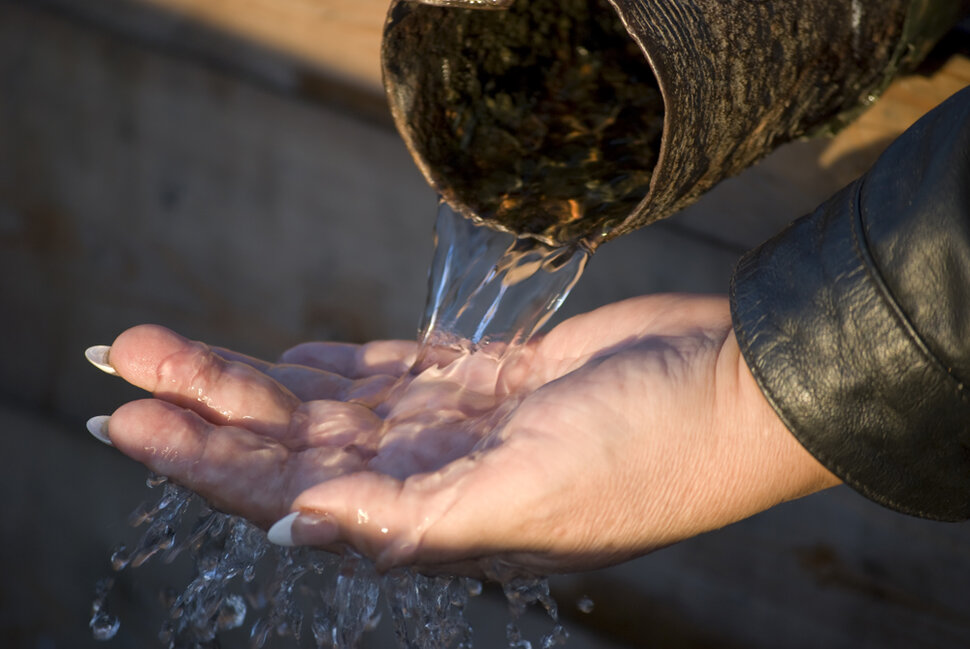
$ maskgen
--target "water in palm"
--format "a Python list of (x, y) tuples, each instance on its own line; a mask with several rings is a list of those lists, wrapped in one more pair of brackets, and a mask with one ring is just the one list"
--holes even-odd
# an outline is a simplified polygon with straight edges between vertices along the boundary
[[(116, 548), (110, 559), (115, 572), (134, 568), (148, 561), (190, 561), (194, 577), (180, 590), (170, 590), (164, 600), (167, 616), (159, 634), (161, 646), (172, 648), (219, 648), (221, 636), (248, 628), (249, 646), (256, 649), (287, 638), (289, 646), (348, 649), (366, 645), (367, 633), (382, 623), (390, 626), (401, 649), (472, 648), (475, 635), (465, 616), (466, 606), (483, 589), (479, 581), (456, 577), (427, 577), (403, 568), (378, 576), (369, 560), (351, 553), (340, 556), (304, 548), (280, 548), (268, 543), (264, 532), (242, 519), (211, 509), (201, 498), (162, 477), (151, 476), (149, 486), (162, 491), (157, 501), (135, 510), (128, 522), (143, 531), (134, 543)], [(469, 363), (499, 366), (514, 362), (517, 353), (556, 311), (584, 270), (591, 251), (581, 243), (555, 248), (473, 224), (441, 203), (435, 230), (435, 253), (429, 276), (428, 301), (419, 332), (420, 350), (411, 371), (389, 393), (387, 402), (379, 405), (391, 418), (426, 379), (455, 380), (455, 408), (405, 414), (394, 431), (418, 431), (443, 424), (446, 413), (460, 409), (462, 399), (493, 400), (487, 416), (463, 422), (462, 441), (440, 440), (465, 455), (499, 442), (494, 435), (515, 403), (497, 384), (467, 388), (463, 381)], [(520, 578), (484, 564), (485, 572), (501, 584), (511, 611), (506, 633), (508, 646), (517, 649), (550, 648), (566, 642), (546, 580)], [(108, 577), (97, 586), (90, 625), (95, 638), (108, 639), (117, 633), (120, 621), (110, 613), (112, 580)], [(515, 620), (533, 604), (547, 611), (550, 619), (546, 634), (531, 641), (520, 632)], [(375, 460), (389, 465), (374, 468), (403, 476), (436, 466), (410, 465), (406, 453), (375, 455)], [(402, 439), (395, 448), (408, 448), (409, 439)]]

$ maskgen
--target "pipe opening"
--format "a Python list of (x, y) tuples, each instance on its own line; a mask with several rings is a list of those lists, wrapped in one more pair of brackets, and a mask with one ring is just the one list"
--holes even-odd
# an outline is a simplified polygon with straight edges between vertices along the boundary
[(501, 228), (557, 243), (581, 237), (595, 238), (630, 215), (646, 195), (659, 152), (665, 110), (658, 83), (642, 52), (625, 30), (614, 8), (605, 0), (516, 0), (507, 11), (481, 11), (405, 3), (392, 13), (386, 37), (384, 59), (390, 97), (406, 140), (443, 197), (465, 213)]

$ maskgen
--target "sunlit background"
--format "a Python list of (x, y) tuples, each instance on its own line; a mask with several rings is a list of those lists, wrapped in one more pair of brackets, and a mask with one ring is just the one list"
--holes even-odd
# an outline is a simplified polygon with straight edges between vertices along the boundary
[[(111, 602), (123, 621), (118, 637), (104, 644), (92, 640), (87, 625), (95, 581), (111, 573), (108, 558), (112, 545), (132, 537), (125, 518), (139, 502), (155, 497), (144, 485), (146, 471), (88, 436), (83, 422), (140, 394), (90, 367), (81, 354), (91, 344), (108, 344), (124, 328), (143, 321), (164, 324), (189, 336), (271, 359), (295, 343), (313, 339), (358, 340), (414, 336), (423, 305), (436, 201), (393, 129), (381, 90), (378, 51), (387, 0), (0, 0), (0, 333), (5, 354), (0, 364), (0, 648), (153, 647), (163, 612), (156, 595), (164, 583), (184, 584), (182, 567), (149, 566), (121, 573)], [(634, 647), (970, 647), (970, 528), (919, 521), (888, 512), (839, 488), (610, 570), (555, 579), (554, 588), (575, 649)], [(573, 314), (623, 297), (657, 291), (725, 292), (738, 254), (762, 241), (862, 172), (889, 140), (925, 111), (970, 81), (966, 31), (957, 31), (920, 73), (899, 80), (865, 117), (834, 140), (790, 144), (682, 214), (602, 247), (564, 310)], [(506, 619), (501, 598), (486, 590), (476, 617), (484, 648), (498, 647)], [(592, 613), (578, 612), (576, 602), (585, 594), (596, 602)]]

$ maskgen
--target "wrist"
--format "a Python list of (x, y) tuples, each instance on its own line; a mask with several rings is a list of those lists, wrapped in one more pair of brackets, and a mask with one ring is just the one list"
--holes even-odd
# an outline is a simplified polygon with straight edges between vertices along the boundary
[(726, 419), (733, 422), (739, 448), (745, 457), (739, 461), (740, 466), (763, 486), (763, 492), (758, 495), (765, 501), (763, 509), (840, 484), (840, 480), (803, 447), (788, 429), (764, 394), (741, 353), (733, 329), (726, 338), (719, 357), (719, 366), (723, 363), (725, 371), (733, 373), (733, 397), (727, 407), (734, 412)]

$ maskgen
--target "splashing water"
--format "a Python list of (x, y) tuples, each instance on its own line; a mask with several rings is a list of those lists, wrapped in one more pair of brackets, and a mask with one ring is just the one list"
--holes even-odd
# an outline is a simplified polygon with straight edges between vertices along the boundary
[[(133, 547), (119, 546), (110, 555), (115, 572), (139, 566), (155, 557), (166, 563), (188, 554), (195, 574), (181, 593), (173, 591), (165, 599), (168, 617), (159, 634), (160, 643), (170, 649), (219, 647), (218, 634), (251, 622), (249, 648), (261, 649), (272, 636), (291, 639), (296, 647), (309, 635), (318, 649), (355, 649), (367, 631), (375, 629), (386, 609), (400, 649), (470, 649), (474, 634), (463, 613), (470, 600), (482, 593), (482, 582), (460, 577), (428, 577), (403, 568), (379, 576), (370, 561), (351, 552), (341, 556), (304, 548), (288, 548), (270, 545), (264, 532), (243, 519), (213, 510), (198, 496), (158, 475), (148, 478), (148, 487), (162, 489), (157, 503), (141, 505), (129, 518), (130, 525), (145, 528)], [(523, 344), (554, 314), (580, 276), (592, 251), (581, 243), (555, 249), (471, 223), (442, 203), (436, 224), (434, 257), (429, 277), (429, 296), (419, 335), (420, 351), (408, 377), (390, 391), (399, 409), (425, 380), (453, 376), (470, 357), (498, 364), (512, 361)], [(506, 634), (509, 649), (532, 649), (533, 643), (524, 637), (516, 622), (532, 605), (542, 607), (553, 625), (537, 646), (547, 649), (564, 644), (567, 637), (545, 579), (525, 579), (497, 573), (488, 576), (500, 581), (511, 612)], [(515, 404), (492, 385), (492, 405), (504, 402), (490, 416), (478, 419), (470, 431), (466, 451), (499, 441), (492, 434)], [(120, 621), (108, 611), (107, 602), (113, 582), (109, 577), (97, 584), (90, 625), (95, 638), (106, 641), (117, 633)], [(382, 468), (379, 454), (371, 467), (405, 475), (422, 470), (391, 454), (391, 465)], [(403, 430), (419, 428), (425, 420), (411, 416)]]
[(95, 586), (95, 598), (92, 603), (92, 617), (89, 624), (94, 638), (100, 640), (106, 640), (114, 637), (120, 626), (120, 620), (116, 617), (109, 614), (105, 608), (105, 601), (114, 583), (112, 578), (102, 578)]

